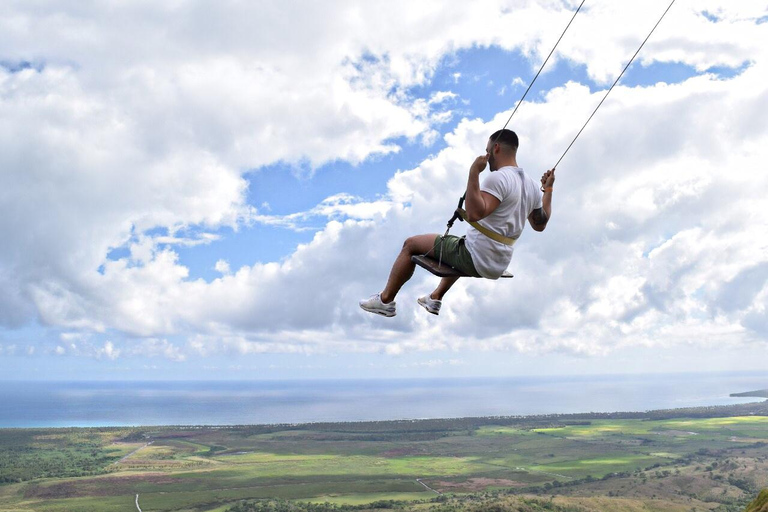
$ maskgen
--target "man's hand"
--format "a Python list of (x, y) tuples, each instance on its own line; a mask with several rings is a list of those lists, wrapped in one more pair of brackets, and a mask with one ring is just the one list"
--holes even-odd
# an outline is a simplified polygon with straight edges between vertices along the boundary
[(532, 211), (528, 218), (531, 227), (536, 231), (544, 231), (551, 217), (552, 188), (555, 181), (555, 170), (554, 168), (545, 172), (541, 178), (541, 189), (544, 193), (542, 199), (542, 207)]
[(552, 187), (555, 181), (555, 168), (547, 171), (543, 174), (541, 178), (542, 190), (548, 187)]
[(488, 161), (488, 154), (484, 155), (478, 156), (473, 163), (470, 169), (470, 172), (473, 172), (479, 175), (484, 170), (487, 165)]
[(480, 192), (479, 175), (484, 171), (489, 159), (489, 155), (485, 154), (476, 158), (470, 168), (465, 198), (465, 206), (468, 220), (473, 222), (483, 219), (495, 210), (500, 203), (499, 199), (487, 192)]

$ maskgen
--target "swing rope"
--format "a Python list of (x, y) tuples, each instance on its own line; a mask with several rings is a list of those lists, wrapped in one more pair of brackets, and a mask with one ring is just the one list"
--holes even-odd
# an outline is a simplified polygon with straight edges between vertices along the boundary
[[(537, 79), (543, 70), (551, 56), (552, 56), (557, 47), (582, 7), (586, 0), (582, 0), (581, 4), (578, 7), (570, 20), (546, 58), (524, 93), (506, 122), (502, 128), (503, 131), (506, 128), (531, 89)], [(494, 141), (494, 145), (496, 143), (500, 135), (499, 133)]]
[(642, 43), (619, 75), (603, 97), (587, 120), (581, 128), (553, 167), (555, 170), (563, 159), (600, 107), (613, 89), (617, 84), (656, 29), (671, 8), (676, 0), (673, 0), (656, 23), (653, 28)]

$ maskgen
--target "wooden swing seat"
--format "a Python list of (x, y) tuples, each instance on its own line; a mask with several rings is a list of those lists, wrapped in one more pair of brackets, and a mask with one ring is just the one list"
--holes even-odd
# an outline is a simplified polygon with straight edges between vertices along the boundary
[[(440, 263), (434, 259), (424, 255), (415, 255), (410, 258), (412, 262), (433, 274), (440, 277), (472, 277), (444, 263)], [(514, 276), (510, 273), (506, 271), (499, 277), (504, 278), (511, 278)]]

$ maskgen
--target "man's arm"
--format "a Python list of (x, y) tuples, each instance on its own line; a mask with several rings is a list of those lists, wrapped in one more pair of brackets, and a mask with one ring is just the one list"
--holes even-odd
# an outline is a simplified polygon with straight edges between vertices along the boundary
[(555, 169), (545, 171), (541, 179), (542, 185), (544, 189), (544, 193), (542, 199), (542, 207), (532, 211), (528, 218), (530, 224), (533, 229), (540, 232), (544, 230), (551, 216), (551, 207), (553, 188), (555, 177), (554, 173)]
[(487, 163), (488, 155), (477, 157), (470, 169), (465, 200), (465, 208), (467, 215), (467, 219), (473, 223), (484, 218), (491, 214), (500, 205), (500, 200), (491, 194), (480, 190), (479, 176), (483, 171)]

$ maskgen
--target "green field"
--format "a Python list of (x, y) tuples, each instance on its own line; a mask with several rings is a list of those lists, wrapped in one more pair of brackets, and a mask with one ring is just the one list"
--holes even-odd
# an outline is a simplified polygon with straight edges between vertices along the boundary
[(589, 510), (635, 510), (666, 510), (737, 510), (768, 483), (768, 415), (763, 404), (755, 405), (758, 414), (744, 414), (745, 408), (733, 409), (738, 415), (723, 417), (685, 417), (685, 412), (628, 419), (603, 415), (571, 417), (502, 418), (269, 426), (164, 428), (22, 429), (0, 430), (0, 512), (21, 511), (134, 511), (137, 493), (143, 512), (170, 511), (222, 512), (245, 500), (281, 499), (300, 504), (329, 503), (359, 507), (374, 502), (398, 501), (415, 510), (446, 510), (460, 502), (465, 509), (485, 491), (511, 504), (513, 495), (519, 504), (535, 495), (550, 496), (550, 510), (582, 503)]

